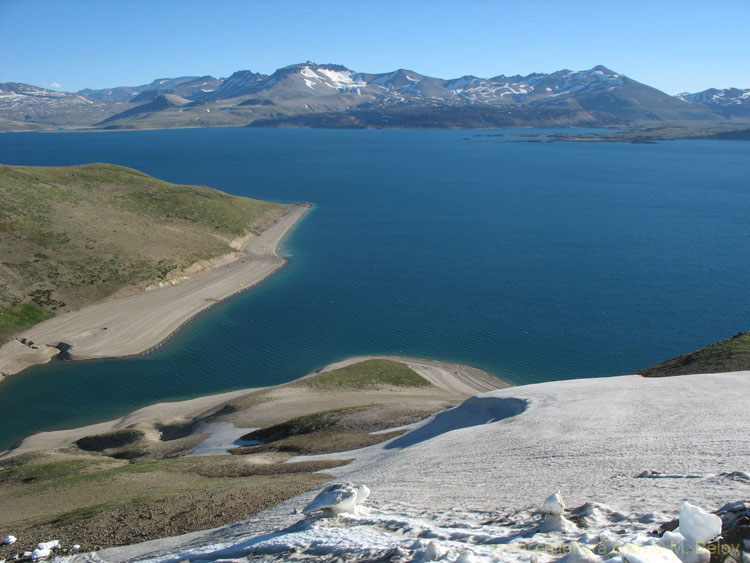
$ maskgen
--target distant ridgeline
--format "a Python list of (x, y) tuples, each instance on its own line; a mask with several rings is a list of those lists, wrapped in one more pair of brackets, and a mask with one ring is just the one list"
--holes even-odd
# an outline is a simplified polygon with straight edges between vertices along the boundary
[(584, 71), (561, 70), (556, 72), (486, 78), (471, 76), (449, 79), (430, 77), (405, 69), (379, 74), (356, 72), (338, 64), (316, 64), (310, 61), (281, 68), (268, 75), (241, 69), (225, 79), (192, 76), (160, 79), (135, 87), (117, 87), (99, 90), (85, 89), (75, 93), (60, 92), (20, 83), (0, 83), (0, 131), (77, 127), (117, 129), (230, 126), (345, 128), (470, 128), (596, 126), (690, 125), (699, 126), (750, 124), (750, 89), (715, 89), (672, 96), (600, 65)]
[(236, 252), (230, 244), (233, 239), (260, 232), (282, 214), (286, 206), (234, 196), (203, 186), (184, 186), (167, 183), (132, 169), (106, 164), (90, 164), (70, 167), (28, 167), (0, 165), (0, 337), (0, 343), (13, 334), (60, 312), (74, 310), (116, 294), (137, 292), (154, 283), (168, 283), (181, 279), (184, 269), (201, 260), (206, 260)]
[(717, 373), (750, 370), (750, 332), (741, 332), (732, 337), (692, 353), (678, 356), (660, 364), (639, 371), (638, 373), (647, 377), (656, 377), (708, 373)]

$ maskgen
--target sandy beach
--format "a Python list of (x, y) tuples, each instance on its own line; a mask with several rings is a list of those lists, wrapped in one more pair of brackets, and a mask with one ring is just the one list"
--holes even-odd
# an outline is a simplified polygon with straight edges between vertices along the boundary
[(258, 283), (273, 273), (285, 263), (285, 259), (278, 255), (277, 248), (284, 236), (309, 209), (307, 205), (295, 205), (275, 223), (259, 235), (247, 241), (232, 261), (221, 264), (178, 285), (169, 286), (97, 304), (53, 318), (34, 326), (0, 348), (0, 378), (16, 374), (29, 367), (46, 362), (59, 353), (58, 343), (66, 343), (70, 348), (66, 351), (69, 359), (78, 360), (98, 358), (130, 356), (145, 352), (157, 345), (192, 317), (219, 301)]

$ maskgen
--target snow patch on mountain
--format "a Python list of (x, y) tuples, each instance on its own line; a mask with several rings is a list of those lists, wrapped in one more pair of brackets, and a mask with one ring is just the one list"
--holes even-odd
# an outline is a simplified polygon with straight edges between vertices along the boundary
[(598, 90), (604, 91), (613, 89), (624, 85), (624, 79), (620, 74), (610, 72), (606, 72), (595, 68), (587, 71), (569, 72), (563, 76), (563, 78), (552, 86), (553, 91), (552, 96), (559, 98), (568, 98), (579, 94), (592, 92)]
[(742, 105), (750, 103), (750, 89), (728, 88), (730, 89), (714, 89), (710, 89), (695, 93), (683, 93), (676, 95), (677, 98), (690, 103), (712, 106), (721, 106)]
[(332, 84), (336, 88), (344, 89), (356, 87), (367, 86), (364, 81), (354, 79), (352, 71), (339, 71), (328, 69), (324, 67), (319, 67), (318, 72), (327, 78)]
[(483, 79), (469, 76), (445, 82), (445, 88), (455, 95), (468, 100), (483, 102), (501, 101), (505, 103), (523, 103), (529, 100), (542, 101), (547, 98), (565, 99), (581, 93), (612, 90), (624, 84), (624, 79), (621, 75), (600, 67), (584, 71), (562, 71), (548, 75), (536, 73), (526, 76), (507, 77), (501, 76), (490, 79)]
[(311, 78), (320, 78), (313, 70), (306, 66), (300, 69), (300, 74), (301, 74), (306, 77)]
[(33, 113), (41, 110), (47, 113), (55, 111), (62, 111), (97, 105), (102, 106), (102, 102), (96, 102), (82, 95), (65, 92), (56, 91), (29, 85), (17, 83), (5, 83), (0, 85), (0, 115), (12, 118), (14, 113)]
[(348, 92), (360, 94), (359, 88), (368, 85), (364, 81), (355, 79), (352, 71), (329, 68), (322, 66), (315, 65), (313, 66), (303, 66), (299, 71), (304, 78), (306, 86), (314, 90), (316, 85), (323, 85), (340, 92)]

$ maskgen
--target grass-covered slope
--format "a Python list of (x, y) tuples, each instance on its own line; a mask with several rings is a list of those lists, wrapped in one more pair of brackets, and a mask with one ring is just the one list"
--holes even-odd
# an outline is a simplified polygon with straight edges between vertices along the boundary
[(430, 383), (404, 363), (390, 360), (373, 359), (360, 362), (327, 372), (317, 374), (315, 377), (301, 379), (293, 385), (325, 390), (344, 389), (375, 389), (388, 386), (397, 387), (430, 387)]
[(718, 373), (736, 371), (750, 370), (750, 332), (741, 332), (732, 337), (692, 353), (678, 356), (660, 364), (636, 372), (647, 377), (656, 377), (708, 373)]
[(101, 300), (119, 291), (142, 289), (148, 284), (163, 280), (196, 262), (233, 252), (230, 241), (251, 232), (260, 232), (284, 212), (283, 205), (232, 196), (207, 187), (170, 184), (132, 169), (106, 164), (89, 164), (69, 167), (28, 167), (0, 165), (0, 340), (54, 314), (75, 309)]
[(38, 542), (59, 538), (62, 548), (68, 549), (74, 544), (80, 544), (83, 551), (136, 542), (205, 529), (241, 520), (328, 480), (329, 476), (313, 472), (342, 464), (337, 462), (281, 463), (248, 463), (234, 456), (180, 457), (133, 462), (71, 449), (66, 453), (34, 453), (0, 461), (0, 502), (3, 506), (2, 525), (4, 534), (11, 533), (19, 538), (15, 545), (0, 545), (0, 558), (9, 560), (16, 554), (32, 550)]

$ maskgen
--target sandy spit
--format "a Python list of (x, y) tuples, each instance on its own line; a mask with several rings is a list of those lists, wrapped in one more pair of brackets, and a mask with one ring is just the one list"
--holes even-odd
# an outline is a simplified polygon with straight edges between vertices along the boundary
[[(186, 427), (200, 428), (196, 424), (220, 411), (225, 404), (235, 399), (261, 392), (275, 391), (277, 395), (267, 408), (257, 406), (258, 414), (254, 423), (273, 424), (289, 417), (284, 413), (295, 412), (300, 415), (339, 407), (372, 402), (389, 402), (388, 393), (381, 393), (376, 397), (370, 397), (362, 391), (347, 393), (324, 392), (325, 400), (316, 401), (305, 388), (296, 388), (286, 383), (271, 387), (251, 388), (200, 397), (184, 401), (160, 403), (147, 406), (112, 420), (83, 427), (38, 433), (26, 438), (7, 451), (0, 453), (0, 459), (14, 456), (33, 451), (53, 450), (66, 447), (82, 437), (109, 432), (123, 428), (136, 427), (150, 433), (159, 433), (159, 429), (171, 427)], [(328, 365), (306, 376), (311, 377), (320, 373), (372, 359), (391, 359), (405, 363), (433, 384), (436, 389), (431, 393), (452, 398), (464, 398), (490, 390), (510, 387), (509, 383), (470, 366), (430, 360), (392, 356), (359, 356)], [(389, 392), (396, 401), (413, 391)], [(421, 389), (417, 392), (422, 401), (431, 396), (429, 390)], [(243, 428), (242, 419), (237, 418), (237, 425)], [(305, 405), (311, 407), (305, 411)], [(269, 408), (273, 412), (265, 413)]]
[(263, 233), (250, 239), (242, 248), (233, 261), (222, 264), (179, 285), (165, 287), (97, 304), (47, 320), (23, 332), (19, 337), (0, 348), (0, 378), (18, 373), (31, 366), (47, 362), (60, 352), (56, 347), (62, 342), (71, 347), (66, 351), (71, 360), (129, 356), (143, 353), (156, 346), (192, 317), (217, 302), (258, 283), (273, 273), (287, 261), (278, 255), (277, 248), (282, 239), (310, 208), (307, 204), (294, 206)]
[(373, 356), (360, 356), (348, 358), (339, 362), (330, 364), (307, 377), (341, 368), (372, 359), (384, 359), (402, 362), (429, 381), (436, 387), (455, 394), (469, 396), (511, 386), (508, 382), (489, 375), (484, 371), (466, 365), (426, 359), (419, 359), (400, 356), (380, 355)]

